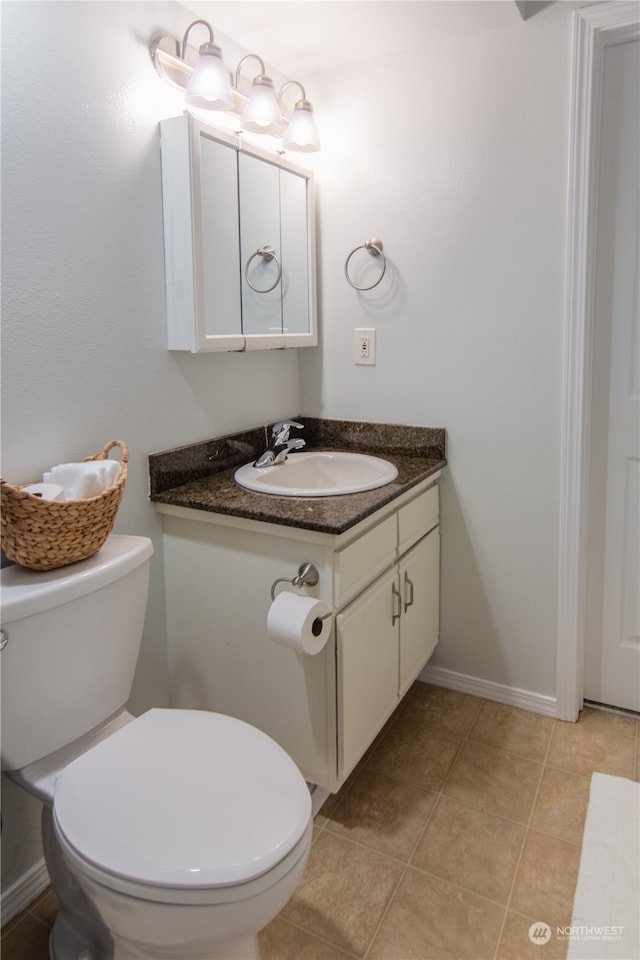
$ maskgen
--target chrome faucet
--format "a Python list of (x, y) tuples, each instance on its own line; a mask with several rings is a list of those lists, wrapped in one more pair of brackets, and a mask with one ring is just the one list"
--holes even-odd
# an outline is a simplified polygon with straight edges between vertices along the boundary
[(285, 420), (273, 424), (271, 435), (268, 447), (252, 465), (257, 468), (262, 468), (285, 462), (290, 451), (301, 449), (305, 446), (305, 441), (300, 438), (289, 439), (290, 428), (303, 429), (303, 424), (292, 420)]

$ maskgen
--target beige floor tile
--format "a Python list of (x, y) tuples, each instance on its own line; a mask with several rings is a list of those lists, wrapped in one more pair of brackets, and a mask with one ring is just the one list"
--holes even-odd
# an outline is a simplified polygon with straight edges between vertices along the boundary
[(439, 791), (442, 787), (460, 747), (461, 741), (435, 736), (426, 729), (399, 720), (389, 730), (366, 762), (366, 767), (384, 774), (401, 779), (427, 789)]
[(443, 791), (449, 797), (470, 803), (489, 813), (526, 823), (531, 812), (542, 768), (538, 762), (468, 741), (463, 746)]
[(551, 938), (546, 942), (536, 942), (530, 938), (529, 933), (532, 925), (539, 928), (541, 924), (533, 918), (521, 916), (510, 911), (507, 915), (505, 926), (497, 954), (497, 960), (564, 960), (568, 947), (567, 941), (557, 938), (555, 926), (551, 928)]
[[(329, 798), (315, 820), (313, 848), (302, 884), (283, 913), (259, 935), (264, 960), (360, 960), (374, 938), (369, 960), (492, 959), (504, 916), (504, 891), (514, 852), (535, 801), (497, 956), (501, 960), (562, 960), (567, 944), (557, 939), (555, 927), (570, 920), (591, 771), (595, 769), (640, 779), (638, 721), (587, 708), (576, 725), (554, 721), (545, 767), (539, 762), (548, 719), (417, 682), (339, 793)], [(49, 891), (2, 931), (2, 960), (48, 960), (49, 927), (58, 905)], [(527, 933), (533, 922), (552, 924), (553, 938), (545, 945), (532, 944)], [(403, 878), (403, 861), (415, 848), (415, 857)]]
[(28, 913), (16, 925), (8, 925), (7, 929), (2, 934), (1, 946), (2, 960), (49, 960), (49, 951), (48, 947), (50, 927)]
[(639, 721), (633, 717), (615, 713), (605, 710), (589, 707), (584, 707), (580, 714), (579, 721), (579, 725), (588, 726), (594, 729), (598, 728), (615, 731), (615, 732), (629, 736), (638, 736)]
[(57, 914), (60, 908), (58, 899), (52, 888), (48, 888), (35, 902), (30, 908), (30, 912), (41, 921), (50, 927), (53, 925)]
[(570, 924), (581, 850), (580, 846), (530, 829), (527, 833), (522, 856), (517, 873), (510, 906), (514, 911), (547, 923), (552, 927)]
[(430, 820), (411, 861), (412, 865), (418, 867), (482, 896), (506, 905), (511, 888), (526, 829), (524, 825), (488, 814), (475, 807), (442, 797)]
[(536, 714), (508, 705), (486, 701), (482, 705), (469, 735), (469, 739), (509, 752), (513, 752), (543, 762), (555, 720), (551, 718)]
[(575, 843), (581, 843), (583, 834), (589, 796), (590, 780), (553, 767), (545, 767), (543, 774), (530, 825), (539, 830)]
[(403, 865), (366, 848), (334, 835), (324, 830), (312, 848), (302, 882), (281, 914), (283, 918), (345, 951), (362, 956), (366, 949), (404, 869)]
[(314, 818), (314, 833), (324, 827), (327, 821), (331, 811), (335, 806), (335, 795), (331, 795), (325, 802)]
[(364, 844), (382, 853), (407, 861), (433, 808), (437, 795), (408, 783), (390, 778), (382, 774), (364, 769), (359, 775), (351, 789), (333, 811), (326, 825), (327, 830)]
[(590, 777), (593, 772), (598, 772), (631, 778), (633, 774), (636, 739), (630, 732), (634, 730), (633, 720), (585, 707), (577, 723), (556, 721), (547, 758), (547, 763), (582, 776)]
[(277, 917), (273, 922), (260, 932), (259, 941), (261, 960), (349, 960), (353, 955), (347, 953), (332, 945), (325, 942)]
[(368, 960), (443, 960), (450, 957), (459, 960), (490, 960), (494, 954), (504, 913), (503, 908), (409, 866), (397, 891), (368, 955)]
[(482, 703), (479, 698), (455, 691), (418, 682), (411, 690), (399, 712), (400, 719), (425, 726), (433, 733), (456, 739), (464, 738), (469, 732)]
[(324, 826), (331, 814), (338, 804), (347, 793), (351, 787), (355, 779), (355, 775), (353, 772), (337, 792), (329, 795), (316, 815), (314, 819), (314, 824), (318, 827)]

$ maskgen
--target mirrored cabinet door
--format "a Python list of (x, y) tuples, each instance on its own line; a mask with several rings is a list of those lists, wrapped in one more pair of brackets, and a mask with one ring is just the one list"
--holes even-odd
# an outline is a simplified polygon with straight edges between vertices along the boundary
[(168, 349), (198, 352), (312, 346), (317, 344), (316, 319), (314, 186), (312, 172), (246, 144), (187, 115), (161, 121), (161, 145)]
[(282, 316), (282, 285), (283, 263), (280, 221), (279, 167), (242, 152), (238, 155), (238, 175), (240, 199), (240, 249), (242, 296), (242, 328), (246, 336), (277, 336), (280, 342), (270, 341), (275, 346), (284, 347)]
[(196, 312), (201, 327), (200, 338), (205, 342), (207, 338), (231, 335), (242, 336), (242, 318), (240, 286), (237, 156), (237, 150), (199, 131), (197, 143), (200, 177), (194, 177), (194, 189), (199, 189), (199, 195), (193, 197), (194, 221), (196, 233), (195, 252)]
[(161, 121), (161, 157), (168, 349), (196, 352), (243, 350), (240, 286), (237, 162), (237, 145), (234, 138), (213, 135), (205, 125), (185, 115)]
[(310, 274), (310, 258), (307, 207), (307, 179), (291, 171), (280, 169), (280, 205), (283, 270), (283, 331), (286, 337), (306, 335), (312, 325), (311, 315), (313, 290)]

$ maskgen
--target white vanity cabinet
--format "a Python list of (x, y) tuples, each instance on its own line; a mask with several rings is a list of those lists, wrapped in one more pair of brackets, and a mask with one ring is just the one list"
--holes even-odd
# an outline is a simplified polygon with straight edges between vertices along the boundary
[[(342, 784), (431, 656), (438, 639), (439, 603), (439, 519), (437, 473), (339, 536), (157, 503), (162, 514), (172, 703), (177, 707), (215, 710), (234, 715), (263, 729), (288, 751), (309, 781), (334, 792)], [(265, 628), (274, 580), (293, 577), (303, 562), (312, 562), (320, 572), (318, 585), (301, 592), (324, 599), (334, 612), (334, 628), (323, 651), (312, 657), (273, 641)], [(281, 583), (276, 590), (293, 588)]]
[(316, 313), (314, 182), (313, 173), (242, 142), (237, 136), (221, 133), (188, 114), (160, 121), (168, 349), (198, 352), (274, 349), (317, 345)]
[(348, 775), (432, 654), (438, 640), (439, 612), (439, 546), (438, 487), (434, 486), (401, 508), (378, 527), (355, 542), (347, 551), (356, 551), (368, 561), (360, 567), (361, 571), (368, 565), (378, 566), (380, 562), (388, 568), (336, 616), (336, 642), (338, 697), (338, 770), (341, 780)]

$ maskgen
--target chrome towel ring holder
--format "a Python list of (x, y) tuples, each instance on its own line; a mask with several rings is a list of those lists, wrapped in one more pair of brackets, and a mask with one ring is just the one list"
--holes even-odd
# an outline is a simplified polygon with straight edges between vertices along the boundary
[[(371, 238), (355, 248), (351, 251), (346, 260), (344, 270), (347, 282), (355, 289), (359, 291), (365, 291), (370, 290), (377, 286), (383, 278), (386, 270), (386, 259), (383, 253), (383, 242), (378, 238)], [(376, 281), (368, 286), (359, 286), (352, 280), (349, 274), (349, 264), (354, 254), (360, 249), (364, 249), (372, 256), (381, 258), (382, 269), (380, 275)]]
[(315, 586), (319, 581), (319, 574), (317, 569), (313, 563), (309, 562), (303, 562), (298, 569), (298, 574), (292, 578), (279, 578), (274, 581), (271, 588), (271, 601), (275, 600), (276, 592), (276, 586), (280, 583), (285, 582), (290, 583), (297, 588), (304, 586)]
[[(250, 289), (259, 294), (264, 294), (273, 290), (279, 284), (282, 274), (282, 269), (280, 261), (277, 256), (273, 247), (266, 245), (257, 249), (248, 259), (245, 266), (245, 280)], [(258, 256), (261, 256), (265, 262), (275, 261), (278, 268), (276, 280), (271, 286), (264, 289), (259, 289), (252, 284), (249, 278), (249, 267), (253, 259)]]

